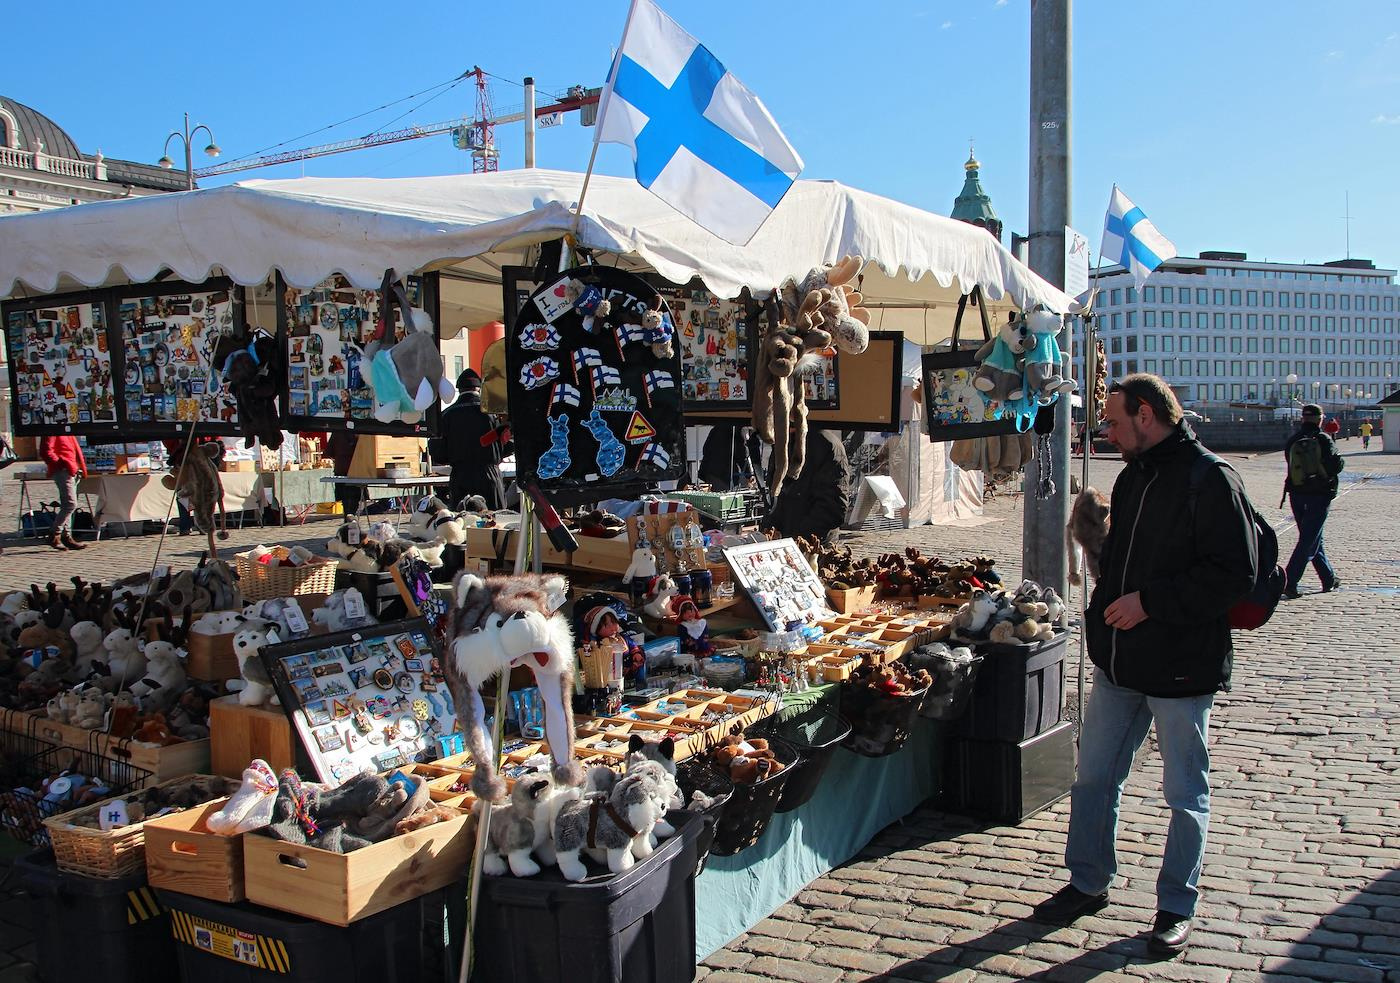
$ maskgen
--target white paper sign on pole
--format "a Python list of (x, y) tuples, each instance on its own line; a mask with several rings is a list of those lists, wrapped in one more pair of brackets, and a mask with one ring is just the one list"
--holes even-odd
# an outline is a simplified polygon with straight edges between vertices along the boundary
[(1071, 297), (1078, 298), (1089, 290), (1089, 257), (1090, 247), (1088, 238), (1066, 225), (1065, 234), (1064, 292)]

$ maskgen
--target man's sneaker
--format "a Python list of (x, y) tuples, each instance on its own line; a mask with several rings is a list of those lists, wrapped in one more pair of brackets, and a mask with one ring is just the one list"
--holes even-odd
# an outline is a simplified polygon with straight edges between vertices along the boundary
[(1192, 917), (1161, 910), (1157, 913), (1147, 947), (1153, 955), (1170, 958), (1186, 950), (1192, 927)]
[(1298, 599), (1302, 596), (1295, 587), (1288, 587), (1281, 593), (1281, 598), (1285, 600), (1294, 600)]
[(1082, 916), (1094, 913), (1103, 909), (1108, 903), (1108, 893), (1090, 894), (1081, 891), (1070, 885), (1068, 885), (1035, 907), (1033, 917), (1039, 921), (1062, 926), (1069, 925)]
[(1326, 585), (1322, 587), (1322, 593), (1328, 593), (1340, 589), (1342, 585), (1341, 579), (1334, 579), (1330, 585)]

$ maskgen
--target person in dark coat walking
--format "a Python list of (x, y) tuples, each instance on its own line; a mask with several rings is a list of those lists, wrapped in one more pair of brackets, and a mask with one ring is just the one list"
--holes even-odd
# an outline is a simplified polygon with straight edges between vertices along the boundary
[(1338, 589), (1341, 582), (1326, 555), (1323, 540), (1323, 530), (1331, 504), (1338, 491), (1338, 476), (1344, 468), (1344, 460), (1337, 450), (1331, 431), (1321, 426), (1323, 415), (1321, 405), (1310, 403), (1303, 406), (1300, 427), (1284, 445), (1284, 462), (1288, 472), (1284, 484), (1284, 494), (1289, 500), (1298, 534), (1297, 544), (1286, 567), (1286, 584), (1283, 597), (1296, 600), (1300, 595), (1298, 587), (1305, 570), (1310, 562), (1321, 581), (1323, 593)]
[(837, 434), (812, 427), (807, 434), (804, 465), (799, 475), (787, 478), (763, 525), (777, 529), (784, 537), (813, 536), (824, 540), (844, 523), (849, 505), (848, 483), (850, 470), (847, 455)]
[(1107, 436), (1127, 462), (1113, 486), (1109, 532), (1100, 553), (1100, 572), (1085, 619), (1086, 640), (1095, 671), (1084, 714), (1065, 856), (1071, 882), (1034, 909), (1037, 920), (1063, 925), (1105, 907), (1118, 867), (1115, 841), (1122, 790), (1149, 729), (1155, 726), (1163, 767), (1163, 793), (1171, 812), (1156, 889), (1158, 910), (1147, 945), (1151, 953), (1169, 958), (1186, 948), (1198, 899), (1210, 810), (1208, 727), (1215, 693), (1229, 688), (1233, 653), (1228, 610), (1253, 588), (1258, 549), (1252, 509), (1237, 472), (1219, 462), (1205, 469), (1193, 494), (1192, 467), (1208, 454), (1185, 423), (1176, 396), (1162, 378), (1135, 373), (1111, 385), (1106, 405)]
[(458, 397), (440, 416), (440, 435), (429, 440), (428, 449), (434, 463), (451, 465), (451, 476), (447, 488), (447, 503), (455, 509), (468, 496), (479, 495), (485, 499), (488, 509), (494, 510), (504, 508), (504, 489), (499, 466), (502, 458), (510, 453), (509, 428), (497, 426), (492, 417), (481, 408), (482, 379), (476, 371), (467, 368), (457, 379)]
[[(716, 491), (727, 491), (747, 487), (751, 472), (750, 459), (744, 435), (745, 429), (741, 424), (716, 424), (704, 440), (697, 474), (700, 481), (707, 483)], [(750, 440), (757, 440), (750, 432)]]

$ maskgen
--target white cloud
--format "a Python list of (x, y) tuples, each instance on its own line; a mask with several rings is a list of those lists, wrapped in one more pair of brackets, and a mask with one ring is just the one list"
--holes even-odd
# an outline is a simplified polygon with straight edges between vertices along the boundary
[(1374, 124), (1385, 125), (1400, 125), (1400, 114), (1393, 115), (1379, 114), (1370, 121)]
[(948, 20), (941, 23), (941, 30), (947, 30), (953, 27), (953, 21)]

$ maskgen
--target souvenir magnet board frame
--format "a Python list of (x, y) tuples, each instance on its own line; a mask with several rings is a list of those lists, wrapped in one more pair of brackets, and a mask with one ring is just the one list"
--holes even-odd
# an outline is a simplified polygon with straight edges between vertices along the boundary
[(452, 702), (441, 671), (441, 655), (426, 619), (418, 618), (262, 646), (260, 653), (284, 709), (321, 781), (339, 784), (362, 770), (385, 771), (417, 761), (434, 760), (442, 756), (435, 738), (452, 733), (455, 719)]
[(124, 432), (146, 435), (172, 436), (196, 423), (200, 432), (207, 435), (240, 436), (235, 399), (223, 384), (218, 369), (212, 366), (213, 354), (223, 333), (244, 331), (243, 291), (227, 278), (212, 278), (201, 283), (167, 282), (114, 288), (113, 294), (123, 383), (118, 404)]
[[(288, 372), (282, 383), (283, 418), (286, 430), (297, 431), (351, 430), (357, 433), (414, 436), (436, 435), (441, 404), (437, 399), (417, 424), (383, 423), (373, 418), (373, 394), (360, 369), (359, 349), (376, 327), (381, 299), (378, 289), (359, 290), (338, 273), (309, 289), (289, 287), (279, 273), (276, 282), (278, 334), (284, 339)], [(420, 305), (434, 319), (434, 342), (440, 352), (440, 308), (437, 272), (404, 276), (403, 280), (410, 303)], [(403, 317), (390, 298), (396, 340), (403, 336)]]
[[(637, 274), (665, 298), (676, 326), (675, 344), (681, 355), (682, 408), (686, 414), (712, 410), (750, 410), (753, 396), (748, 388), (758, 334), (756, 320), (747, 316), (744, 301), (719, 299), (697, 278), (685, 286), (676, 286), (655, 273)], [(539, 285), (532, 267), (503, 267), (505, 324), (513, 324), (530, 295)]]
[[(591, 501), (645, 484), (680, 478), (685, 470), (684, 422), (679, 385), (681, 366), (675, 336), (670, 357), (659, 356), (642, 325), (643, 314), (659, 300), (664, 318), (671, 318), (663, 298), (643, 277), (611, 267), (583, 266), (565, 271), (532, 292), (505, 335), (507, 395), (515, 443), (518, 478), (537, 478), (541, 488), (549, 492)], [(590, 313), (600, 300), (609, 299), (611, 310), (601, 317)], [(509, 295), (515, 281), (503, 279)]]
[(735, 579), (746, 592), (772, 631), (785, 631), (790, 622), (795, 621), (810, 624), (835, 616), (827, 604), (826, 589), (793, 539), (787, 538), (754, 544), (749, 544), (723, 549), (723, 554), (733, 573)]
[(12, 403), (12, 425), (15, 435), (40, 435), (74, 433), (101, 438), (120, 432), (117, 403), (120, 397), (112, 382), (120, 362), (119, 354), (114, 354), (110, 289), (11, 300), (0, 304), (0, 322), (4, 329)]
[[(842, 400), (838, 408), (818, 408), (809, 403), (808, 425), (822, 429), (883, 432), (897, 430), (901, 427), (901, 396), (903, 384), (903, 331), (871, 331), (868, 349), (858, 356), (839, 351), (836, 356)], [(749, 422), (750, 415), (731, 412), (706, 412), (689, 418), (688, 423)]]

